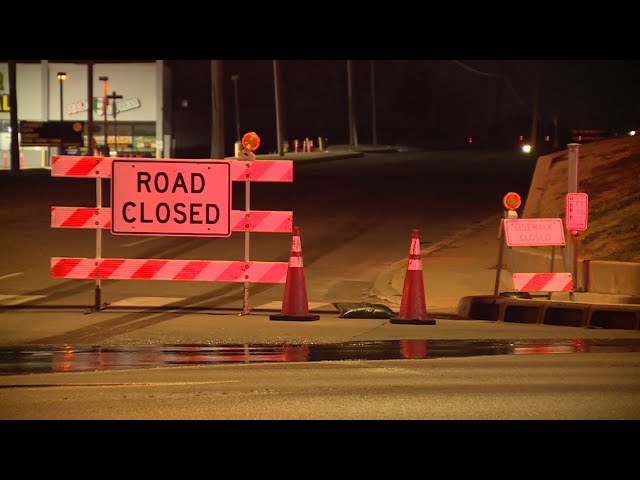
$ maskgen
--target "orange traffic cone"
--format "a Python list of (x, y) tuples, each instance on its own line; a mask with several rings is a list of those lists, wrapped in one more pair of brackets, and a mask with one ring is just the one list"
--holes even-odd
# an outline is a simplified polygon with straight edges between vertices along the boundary
[(433, 325), (437, 322), (433, 319), (428, 319), (427, 316), (422, 267), (420, 252), (420, 243), (417, 229), (413, 229), (410, 250), (408, 266), (404, 282), (403, 293), (399, 315), (396, 317), (390, 317), (390, 323), (397, 324), (410, 324)]
[(303, 266), (302, 254), (299, 227), (294, 227), (292, 246), (287, 274), (283, 304), (281, 314), (270, 315), (271, 320), (313, 321), (319, 319), (319, 315), (309, 313), (306, 289), (306, 284)]

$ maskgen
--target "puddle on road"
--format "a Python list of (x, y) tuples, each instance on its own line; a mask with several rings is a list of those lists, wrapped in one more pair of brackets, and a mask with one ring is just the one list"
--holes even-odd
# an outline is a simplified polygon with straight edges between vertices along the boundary
[(0, 348), (0, 375), (134, 369), (173, 366), (249, 363), (337, 361), (344, 360), (426, 359), (449, 357), (466, 357), (492, 355), (608, 353), (640, 352), (640, 339), (606, 340), (593, 339), (517, 341), (501, 340), (492, 341), (440, 340), (411, 340), (349, 342), (332, 344), (274, 345), (246, 344), (224, 345), (165, 345), (79, 346), (67, 345), (54, 348), (50, 346), (13, 348), (9, 347)]

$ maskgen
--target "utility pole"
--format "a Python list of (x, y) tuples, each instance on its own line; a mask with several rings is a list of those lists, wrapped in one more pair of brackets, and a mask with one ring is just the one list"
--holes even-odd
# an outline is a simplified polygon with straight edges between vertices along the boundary
[(370, 59), (371, 88), (371, 94), (372, 116), (372, 141), (374, 146), (378, 145), (377, 144), (376, 115), (376, 107), (375, 84), (375, 61)]
[(223, 81), (223, 68), (221, 60), (211, 60), (212, 108), (212, 121), (211, 144), (211, 159), (224, 159), (224, 128)]
[(504, 130), (501, 119), (502, 119), (501, 107), (503, 92), (505, 83), (504, 76), (505, 78), (504, 66), (503, 62), (499, 62), (499, 73), (500, 77), (497, 80), (493, 127), (493, 141), (500, 145), (504, 142), (504, 136), (503, 134)]
[(354, 146), (358, 145), (357, 133), (356, 128), (355, 109), (352, 92), (353, 88), (353, 66), (351, 60), (347, 60), (348, 99), (349, 113), (349, 139), (350, 145)]
[(88, 116), (87, 123), (87, 155), (92, 156), (94, 155), (93, 124), (93, 62), (88, 60), (87, 67), (87, 102), (88, 108), (87, 112)]
[(283, 149), (282, 122), (281, 124), (282, 114), (282, 110), (280, 96), (280, 72), (279, 63), (277, 60), (273, 60), (273, 70), (274, 80), (276, 120), (277, 142), (278, 147), (277, 150), (280, 156), (284, 155)]
[(20, 169), (19, 132), (18, 121), (18, 109), (16, 85), (17, 83), (17, 68), (16, 61), (9, 61), (8, 67), (9, 73), (9, 90), (10, 92), (9, 99), (11, 134), (11, 145), (10, 149), (11, 153), (11, 173), (18, 173)]
[(241, 134), (240, 123), (239, 108), (238, 85), (239, 75), (232, 75), (231, 80), (233, 81), (234, 87), (235, 114), (236, 118), (236, 141), (241, 141)]
[(539, 101), (540, 79), (540, 75), (536, 67), (535, 75), (534, 86), (532, 122), (531, 129), (531, 146), (534, 153), (536, 150), (538, 130), (538, 117)]

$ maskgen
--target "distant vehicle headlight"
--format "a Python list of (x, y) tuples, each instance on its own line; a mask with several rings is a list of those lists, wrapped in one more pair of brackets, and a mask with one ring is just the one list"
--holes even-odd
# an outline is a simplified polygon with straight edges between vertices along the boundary
[(523, 144), (521, 148), (524, 153), (530, 153), (532, 149), (532, 146), (528, 144)]

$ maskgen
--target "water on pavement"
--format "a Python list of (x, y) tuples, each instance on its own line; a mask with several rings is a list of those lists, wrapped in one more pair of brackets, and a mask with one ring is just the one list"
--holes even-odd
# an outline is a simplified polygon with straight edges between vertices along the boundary
[(488, 355), (551, 354), (609, 353), (640, 352), (640, 339), (582, 339), (578, 337), (572, 340), (427, 340), (417, 339), (353, 342), (326, 344), (278, 345), (242, 344), (216, 345), (149, 345), (87, 346), (79, 345), (7, 347), (0, 348), (0, 375), (114, 370), (241, 363), (299, 362), (402, 359), (429, 359), (447, 357), (466, 357)]

